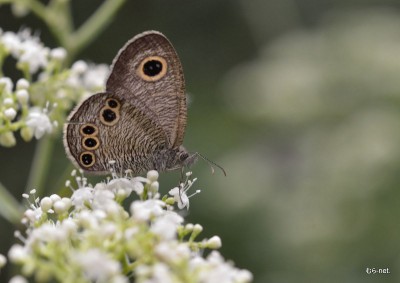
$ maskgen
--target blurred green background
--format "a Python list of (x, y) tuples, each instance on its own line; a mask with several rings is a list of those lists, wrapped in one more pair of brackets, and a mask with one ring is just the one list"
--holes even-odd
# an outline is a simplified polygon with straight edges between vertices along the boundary
[[(158, 0), (154, 1), (128, 1), (110, 25), (78, 58), (98, 63), (110, 63), (117, 52), (129, 38), (142, 31), (152, 29), (161, 31), (172, 41), (181, 59), (185, 72), (187, 91), (190, 99), (185, 144), (188, 149), (198, 151), (225, 168), (227, 177), (218, 171), (211, 176), (209, 165), (200, 160), (193, 170), (198, 179), (195, 187), (203, 192), (193, 198), (187, 221), (204, 225), (203, 236), (219, 235), (224, 243), (221, 251), (225, 258), (233, 260), (237, 266), (252, 271), (256, 282), (400, 282), (400, 228), (398, 219), (400, 206), (400, 2), (387, 0), (338, 0), (332, 1), (302, 0), (204, 0), (200, 1)], [(0, 180), (18, 196), (23, 192), (34, 150), (34, 143), (27, 144), (19, 139), (17, 148), (0, 149)], [(37, 30), (47, 46), (56, 47), (56, 43), (43, 24), (31, 15), (20, 19), (14, 18), (8, 6), (1, 6), (0, 11), (0, 28), (17, 32), (23, 25)], [(60, 138), (54, 153), (48, 189), (57, 181), (58, 173), (68, 164)], [(86, 19), (101, 1), (73, 1), (73, 13), (77, 25)], [(13, 226), (1, 219), (0, 253), (6, 254), (13, 240)], [(161, 190), (165, 193), (177, 183), (179, 173), (162, 175)], [(389, 268), (390, 274), (367, 275), (366, 268)], [(0, 278), (7, 278), (10, 271), (4, 271)]]

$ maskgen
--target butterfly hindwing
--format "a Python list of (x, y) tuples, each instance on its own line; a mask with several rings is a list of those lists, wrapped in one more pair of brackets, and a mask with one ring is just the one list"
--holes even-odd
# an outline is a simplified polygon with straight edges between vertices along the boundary
[(161, 146), (166, 146), (167, 140), (164, 131), (156, 125), (154, 121), (148, 118), (141, 109), (135, 107), (121, 99), (110, 93), (99, 93), (91, 96), (80, 104), (71, 114), (65, 127), (65, 134), (64, 143), (69, 157), (73, 160), (76, 165), (85, 170), (98, 173), (104, 173), (110, 171), (110, 161), (114, 161), (114, 166), (117, 170), (130, 169), (136, 172), (146, 170), (146, 162), (154, 151)]

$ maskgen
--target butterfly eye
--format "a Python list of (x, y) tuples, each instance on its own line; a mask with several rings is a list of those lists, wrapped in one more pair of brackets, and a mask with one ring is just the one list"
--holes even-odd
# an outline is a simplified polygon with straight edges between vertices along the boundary
[(81, 134), (85, 136), (92, 136), (97, 134), (98, 130), (96, 126), (92, 124), (84, 124), (80, 129)]
[(182, 161), (186, 160), (189, 156), (189, 154), (185, 152), (179, 155), (180, 162), (181, 161)]
[(80, 160), (82, 165), (85, 167), (92, 167), (95, 162), (95, 157), (93, 153), (89, 152), (83, 152), (80, 156)]
[(143, 79), (147, 81), (156, 81), (164, 77), (167, 71), (167, 63), (165, 59), (159, 56), (149, 56), (142, 61), (137, 71), (138, 75)]

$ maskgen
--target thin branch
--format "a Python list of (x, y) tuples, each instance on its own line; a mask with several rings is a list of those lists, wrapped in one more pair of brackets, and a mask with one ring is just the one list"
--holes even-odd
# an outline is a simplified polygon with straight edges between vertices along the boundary
[(20, 205), (16, 199), (11, 195), (5, 186), (1, 183), (0, 184), (0, 215), (5, 219), (14, 224), (19, 222), (21, 218), (23, 211)]
[(71, 35), (68, 41), (70, 45), (68, 50), (71, 54), (71, 58), (76, 55), (79, 51), (86, 47), (111, 21), (113, 17), (122, 6), (126, 0), (106, 0), (82, 26)]
[(31, 170), (29, 174), (29, 178), (26, 187), (25, 192), (29, 193), (28, 192), (33, 189), (36, 189), (38, 195), (43, 195), (43, 191), (45, 190), (45, 183), (49, 169), (55, 142), (54, 138), (48, 136), (41, 139), (36, 146), (34, 157), (33, 161), (31, 165)]

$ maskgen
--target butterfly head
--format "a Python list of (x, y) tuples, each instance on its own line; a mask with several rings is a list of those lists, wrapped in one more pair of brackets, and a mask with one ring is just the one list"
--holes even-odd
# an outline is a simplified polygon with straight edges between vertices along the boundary
[(175, 164), (175, 168), (189, 167), (195, 163), (198, 159), (199, 156), (201, 158), (205, 161), (210, 165), (212, 172), (214, 174), (214, 170), (213, 165), (219, 168), (223, 173), (226, 177), (226, 173), (224, 169), (219, 165), (197, 152), (191, 153), (186, 150), (183, 146), (180, 146), (175, 156), (175, 161), (174, 159)]

